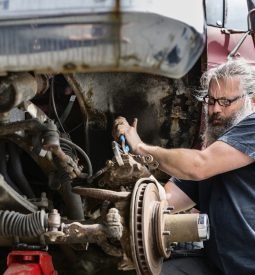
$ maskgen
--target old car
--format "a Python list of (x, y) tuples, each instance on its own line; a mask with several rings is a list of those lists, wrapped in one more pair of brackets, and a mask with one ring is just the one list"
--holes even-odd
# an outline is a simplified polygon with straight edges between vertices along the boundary
[(138, 130), (145, 142), (166, 147), (199, 147), (201, 142), (200, 134), (203, 127), (201, 102), (197, 101), (195, 94), (202, 72), (231, 58), (243, 57), (253, 64), (254, 47), (252, 18), (253, 14), (253, 1), (198, 0), (194, 1), (180, 0), (176, 2), (159, 0), (104, 0), (74, 1), (5, 0), (0, 3), (0, 238), (1, 253), (0, 268), (3, 274), (15, 274), (18, 268), (25, 270), (28, 266), (36, 274), (114, 274), (134, 272), (138, 274), (159, 274), (163, 259), (170, 257), (174, 242), (203, 241), (209, 237), (207, 216), (199, 213), (171, 215), (171, 209), (166, 202), (162, 185), (169, 177), (157, 169), (159, 164), (149, 155), (145, 157), (133, 155), (123, 137), (118, 141), (114, 141), (111, 134), (113, 120), (120, 115), (127, 117), (130, 122), (136, 117), (139, 121)]

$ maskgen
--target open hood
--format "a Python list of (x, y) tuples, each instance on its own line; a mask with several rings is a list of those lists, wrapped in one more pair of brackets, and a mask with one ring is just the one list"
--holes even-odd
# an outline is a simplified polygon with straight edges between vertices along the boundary
[(203, 50), (204, 38), (204, 17), (202, 0), (191, 1), (187, 0), (180, 0), (176, 2), (161, 0), (129, 0), (115, 1), (111, 0), (101, 1), (92, 0), (88, 1), (74, 0), (46, 0), (42, 1), (36, 0), (14, 0), (4, 2), (0, 8), (0, 74), (9, 71), (31, 71), (47, 73), (68, 72), (142, 72), (161, 75), (173, 78), (179, 78), (186, 74), (197, 60)]

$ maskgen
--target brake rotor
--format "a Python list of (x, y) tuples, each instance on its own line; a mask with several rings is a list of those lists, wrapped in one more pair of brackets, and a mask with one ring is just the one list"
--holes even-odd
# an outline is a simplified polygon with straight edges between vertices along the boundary
[(157, 215), (160, 205), (160, 198), (157, 186), (153, 183), (148, 181), (141, 180), (137, 182), (133, 191), (131, 202), (130, 228), (131, 248), (133, 258), (136, 268), (137, 273), (141, 275), (149, 275), (147, 274), (155, 275), (160, 274), (163, 258), (159, 253), (157, 242), (157, 230), (158, 232), (157, 224), (158, 220)]

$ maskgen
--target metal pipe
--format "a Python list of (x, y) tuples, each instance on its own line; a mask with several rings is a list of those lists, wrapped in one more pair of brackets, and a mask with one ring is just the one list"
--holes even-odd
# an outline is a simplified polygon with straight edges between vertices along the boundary
[(30, 119), (28, 120), (20, 121), (3, 124), (0, 125), (0, 136), (4, 136), (13, 134), (18, 131), (25, 131), (25, 130), (33, 132), (40, 131), (47, 131), (48, 129), (47, 125), (41, 123), (39, 120), (35, 119)]
[(34, 97), (37, 93), (37, 82), (35, 78), (31, 74), (26, 72), (21, 72), (23, 73), (18, 73), (12, 74), (3, 80), (2, 81), (0, 85), (0, 112), (4, 113), (9, 111), (16, 106), (17, 106), (24, 101), (29, 100)]

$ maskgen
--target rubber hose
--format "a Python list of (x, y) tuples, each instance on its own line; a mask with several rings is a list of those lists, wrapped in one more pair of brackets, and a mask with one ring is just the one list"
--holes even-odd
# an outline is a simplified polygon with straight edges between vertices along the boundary
[(6, 150), (6, 146), (5, 142), (0, 142), (0, 172), (3, 176), (5, 180), (14, 190), (20, 194), (22, 194), (22, 193), (19, 189), (12, 181), (9, 176), (7, 171), (6, 156), (5, 154)]
[(18, 148), (19, 149), (17, 145), (13, 143), (8, 143), (8, 148), (10, 155), (9, 163), (10, 165), (9, 173), (11, 168), (11, 177), (25, 195), (29, 198), (35, 198), (35, 195), (28, 181), (23, 172), (23, 168), (21, 162), (20, 156), (18, 152)]
[(23, 237), (35, 237), (39, 236), (45, 232), (45, 219), (47, 215), (44, 210), (38, 211), (34, 213), (28, 214), (22, 214), (18, 212), (11, 211), (5, 210), (7, 211), (0, 210), (0, 236), (7, 237), (12, 237), (16, 236)]

